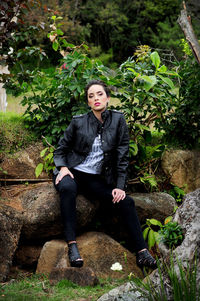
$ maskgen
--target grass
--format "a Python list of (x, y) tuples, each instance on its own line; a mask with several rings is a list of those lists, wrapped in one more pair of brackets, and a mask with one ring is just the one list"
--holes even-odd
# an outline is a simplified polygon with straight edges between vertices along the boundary
[(14, 113), (22, 115), (25, 111), (26, 108), (21, 105), (21, 100), (23, 99), (23, 95), (21, 95), (17, 97), (14, 96), (10, 94), (7, 95), (7, 100), (8, 104), (6, 110), (6, 112), (16, 112)]
[(27, 146), (33, 142), (34, 141), (36, 141), (34, 134), (27, 129), (26, 128), (24, 124), (24, 120), (21, 114), (10, 112), (2, 113), (1, 111), (0, 116), (0, 130), (1, 128), (0, 135), (0, 152), (5, 153), (12, 153), (21, 149)]
[(100, 283), (94, 287), (86, 286), (88, 287), (81, 287), (67, 280), (62, 280), (55, 285), (50, 285), (48, 278), (46, 276), (33, 274), (29, 277), (23, 277), (17, 280), (12, 280), (7, 283), (0, 284), (0, 300), (13, 301), (32, 301), (32, 300), (36, 301), (40, 300), (45, 301), (49, 300), (56, 301), (73, 301), (71, 300), (84, 301), (82, 300), (92, 301), (96, 300), (105, 293), (118, 286), (124, 283), (126, 280), (118, 280), (110, 279), (104, 280), (100, 279)]

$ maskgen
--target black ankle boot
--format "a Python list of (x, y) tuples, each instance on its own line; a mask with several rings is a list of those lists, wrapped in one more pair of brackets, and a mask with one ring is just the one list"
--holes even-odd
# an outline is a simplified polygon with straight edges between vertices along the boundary
[(139, 267), (141, 268), (144, 273), (144, 267), (148, 267), (154, 269), (158, 268), (157, 267), (157, 263), (156, 261), (149, 252), (148, 250), (143, 250), (145, 251), (138, 252), (136, 256), (136, 262), (138, 266)]
[(77, 243), (70, 243), (72, 244), (68, 244), (68, 252), (69, 260), (71, 267), (82, 267), (83, 265), (83, 261), (80, 255), (77, 245)]

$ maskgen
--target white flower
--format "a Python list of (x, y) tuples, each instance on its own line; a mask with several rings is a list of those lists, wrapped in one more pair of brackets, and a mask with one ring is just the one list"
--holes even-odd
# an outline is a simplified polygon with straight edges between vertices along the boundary
[(113, 264), (112, 263), (111, 270), (116, 271), (121, 271), (122, 269), (122, 265), (118, 262), (117, 262)]

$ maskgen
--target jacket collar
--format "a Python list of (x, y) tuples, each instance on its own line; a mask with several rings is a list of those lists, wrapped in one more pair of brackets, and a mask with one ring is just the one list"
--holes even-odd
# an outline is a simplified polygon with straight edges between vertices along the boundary
[[(109, 115), (109, 110), (106, 109), (101, 115), (102, 117), (103, 122), (105, 122), (105, 121)], [(91, 110), (90, 115), (92, 116), (93, 120), (95, 120), (100, 123), (101, 123), (98, 119)]]

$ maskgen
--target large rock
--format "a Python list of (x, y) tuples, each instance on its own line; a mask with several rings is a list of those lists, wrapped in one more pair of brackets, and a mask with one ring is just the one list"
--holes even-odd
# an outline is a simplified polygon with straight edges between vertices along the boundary
[(49, 274), (53, 269), (58, 267), (63, 269), (69, 267), (69, 263), (67, 260), (67, 244), (65, 241), (61, 240), (51, 240), (53, 241), (46, 242), (43, 247), (38, 261), (36, 272), (37, 273)]
[[(17, 152), (11, 156), (7, 156), (5, 155), (3, 156), (2, 161), (0, 165), (1, 169), (0, 170), (0, 178), (21, 179), (34, 179), (36, 178), (35, 174), (35, 170), (36, 166), (40, 163), (42, 163), (42, 158), (40, 157), (40, 153), (43, 148), (44, 150), (44, 147), (42, 143), (37, 143), (35, 144), (30, 146), (18, 152)], [(40, 178), (49, 179), (48, 175), (44, 172), (43, 171), (39, 177)], [(7, 173), (3, 173), (3, 171), (6, 171)]]
[(99, 281), (96, 275), (92, 269), (88, 267), (76, 268), (70, 267), (62, 269), (58, 268), (53, 269), (49, 276), (50, 283), (53, 284), (54, 284), (61, 280), (65, 279), (70, 280), (70, 281), (75, 283), (80, 286), (94, 286), (98, 284), (100, 282)]
[(15, 253), (14, 260), (16, 265), (22, 268), (26, 268), (30, 267), (31, 268), (36, 267), (38, 261), (42, 248), (42, 246), (32, 245), (20, 245), (17, 249)]
[(163, 222), (166, 217), (172, 215), (174, 211), (174, 207), (176, 206), (176, 202), (174, 198), (170, 195), (166, 193), (135, 193), (130, 196), (134, 199), (137, 212), (141, 223), (146, 221), (147, 218), (153, 218), (157, 219), (162, 222)]
[(1, 281), (5, 280), (9, 273), (10, 267), (11, 267), (14, 254), (17, 247), (21, 231), (22, 225), (22, 218), (20, 213), (16, 210), (10, 207), (3, 204), (2, 205), (3, 200), (1, 198), (0, 209), (0, 281)]
[[(105, 278), (109, 277), (116, 278), (122, 278), (129, 275), (130, 272), (135, 272), (133, 273), (139, 277), (143, 276), (140, 270), (136, 264), (136, 260), (134, 255), (110, 237), (105, 234), (98, 232), (88, 232), (78, 237), (77, 240), (80, 253), (84, 261), (84, 267), (88, 267), (92, 269), (96, 273), (97, 277)], [(39, 259), (37, 269), (37, 273), (51, 273), (54, 268), (60, 268), (61, 270), (65, 269), (70, 266), (67, 254), (67, 246), (66, 242), (53, 240), (54, 241), (47, 242), (44, 246)], [(122, 272), (116, 271), (111, 271), (111, 267), (115, 262), (119, 262), (123, 268)]]
[(179, 187), (184, 187), (186, 184), (187, 186), (183, 189), (187, 192), (191, 192), (200, 187), (200, 152), (198, 151), (175, 150), (171, 150), (165, 152), (162, 158), (162, 168), (165, 173), (170, 179), (171, 182)]
[[(183, 203), (177, 210), (174, 219), (176, 221), (180, 224), (184, 232), (184, 239), (180, 246), (177, 247), (173, 252), (174, 270), (179, 278), (180, 280), (180, 272), (179, 265), (181, 264), (184, 270), (188, 270), (188, 265), (193, 264), (196, 258), (197, 265), (196, 274), (196, 279), (197, 287), (199, 287), (200, 279), (200, 189), (197, 190), (188, 194), (184, 198)], [(134, 293), (139, 296), (141, 292), (137, 292), (137, 287), (133, 287), (130, 285), (126, 285), (127, 290), (120, 289), (116, 292), (114, 296), (112, 294), (108, 293), (102, 296), (98, 301), (105, 301), (107, 300), (112, 301), (125, 300), (123, 301), (136, 300), (144, 300), (140, 298), (133, 299)], [(167, 296), (166, 300), (170, 301), (174, 301), (173, 291), (170, 285), (170, 281), (168, 277), (165, 269), (163, 269), (164, 273), (162, 275), (162, 285), (164, 285), (165, 291)], [(149, 276), (152, 284), (158, 291), (161, 289), (161, 282), (160, 273), (157, 269)], [(169, 264), (170, 260), (170, 250), (166, 248), (168, 251), (163, 254), (163, 259), (165, 263)]]
[[(53, 236), (60, 235), (63, 231), (60, 212), (60, 206), (59, 197), (52, 183), (37, 183), (39, 184), (19, 185), (14, 185), (7, 187), (2, 188), (2, 196), (7, 199), (6, 204), (14, 208), (18, 208), (23, 213), (23, 218), (22, 239), (40, 239), (49, 238)], [(87, 199), (80, 195), (77, 195), (77, 229), (79, 230), (84, 228), (92, 219), (95, 213), (97, 204), (95, 205), (88, 201)]]

